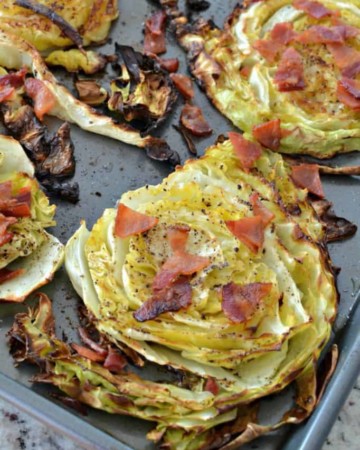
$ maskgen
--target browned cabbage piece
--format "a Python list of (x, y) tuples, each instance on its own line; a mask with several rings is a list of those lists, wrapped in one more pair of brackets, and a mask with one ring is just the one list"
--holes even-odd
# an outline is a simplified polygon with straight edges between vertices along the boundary
[[(55, 48), (64, 48), (74, 44), (87, 46), (92, 43), (101, 43), (105, 41), (108, 35), (112, 21), (118, 17), (118, 0), (112, 0), (70, 0), (42, 0), (41, 2), (32, 0), (2, 0), (0, 4), (0, 27), (5, 30), (25, 39), (32, 44), (41, 52)], [(28, 7), (15, 6), (21, 4)]]
[(58, 82), (54, 76), (47, 68), (40, 55), (35, 48), (24, 40), (9, 33), (0, 31), (0, 65), (9, 69), (19, 69), (26, 65), (34, 77), (41, 81), (49, 91), (53, 98), (54, 102), (48, 114), (55, 116), (62, 120), (76, 124), (81, 128), (87, 131), (110, 137), (125, 143), (145, 149), (146, 153), (150, 158), (162, 161), (168, 161), (173, 164), (177, 164), (179, 160), (178, 154), (170, 148), (164, 140), (150, 136), (143, 136), (135, 129), (128, 124), (120, 123), (105, 115), (99, 113), (89, 106), (75, 98), (63, 85)]
[(159, 65), (153, 58), (135, 51), (132, 47), (120, 45), (116, 44), (116, 51), (119, 57), (120, 69), (120, 76), (116, 79), (112, 81), (111, 86), (112, 93), (108, 103), (109, 109), (120, 114), (127, 122), (129, 122), (143, 133), (147, 133), (158, 126), (167, 117), (173, 106), (177, 98), (177, 93), (171, 79), (166, 71), (162, 70)]

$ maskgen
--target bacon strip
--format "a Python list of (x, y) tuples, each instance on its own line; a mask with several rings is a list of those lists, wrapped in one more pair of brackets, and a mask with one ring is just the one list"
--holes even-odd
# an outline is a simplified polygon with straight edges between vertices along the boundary
[(103, 365), (104, 368), (110, 370), (110, 371), (115, 373), (119, 373), (124, 369), (127, 364), (127, 363), (126, 359), (110, 346), (109, 345), (107, 355)]
[(260, 216), (262, 220), (265, 227), (275, 218), (275, 215), (260, 201), (258, 193), (253, 193), (250, 197), (250, 202), (252, 206), (253, 210), (255, 216)]
[(228, 132), (229, 138), (234, 148), (235, 153), (240, 162), (243, 169), (251, 169), (254, 165), (257, 160), (262, 154), (262, 150), (260, 146), (256, 143), (247, 140), (241, 134), (234, 132)]
[(37, 117), (41, 122), (45, 114), (52, 110), (56, 103), (55, 99), (53, 95), (44, 82), (38, 79), (34, 78), (29, 78), (25, 80), (25, 89), (28, 96), (33, 100), (34, 104), (34, 110)]
[(4, 102), (10, 99), (14, 93), (15, 92), (15, 88), (11, 87), (0, 87), (0, 103)]
[(270, 62), (274, 62), (278, 54), (282, 52), (285, 48), (297, 35), (297, 33), (293, 31), (293, 27), (292, 23), (285, 22), (276, 24), (271, 31), (269, 39), (261, 39), (254, 42), (253, 46), (266, 60)]
[(360, 52), (354, 48), (343, 44), (327, 44), (327, 48), (331, 53), (335, 61), (336, 66), (341, 70), (343, 76), (350, 78), (355, 77), (360, 71)]
[(253, 135), (257, 141), (265, 147), (275, 151), (279, 148), (282, 135), (281, 130), (280, 123), (280, 119), (275, 119), (253, 127)]
[(305, 44), (339, 44), (343, 43), (346, 35), (346, 31), (344, 28), (336, 27), (332, 27), (332, 28), (319, 25), (317, 26), (313, 26), (299, 34), (296, 39), (298, 41)]
[(202, 137), (210, 135), (212, 133), (212, 129), (204, 117), (201, 108), (195, 105), (185, 104), (181, 113), (180, 121), (183, 126), (191, 133), (196, 136)]
[(305, 12), (310, 16), (316, 19), (320, 19), (329, 16), (333, 16), (334, 12), (327, 8), (319, 2), (315, 1), (303, 0), (293, 0), (293, 6), (297, 9), (301, 10)]
[(229, 319), (231, 321), (237, 323), (242, 323), (250, 319), (254, 314), (263, 300), (270, 292), (272, 288), (272, 283), (252, 283), (245, 285), (238, 285), (232, 282), (222, 287), (222, 309), (224, 313)]
[(74, 350), (81, 356), (94, 362), (103, 362), (105, 358), (104, 356), (96, 352), (85, 347), (79, 345), (75, 343), (70, 344)]
[(12, 237), (13, 239), (13, 234), (7, 231), (8, 227), (13, 224), (17, 222), (17, 219), (13, 217), (6, 217), (2, 214), (0, 212), (0, 247), (11, 241)]
[(303, 189), (307, 189), (309, 193), (313, 194), (320, 198), (324, 198), (325, 195), (322, 186), (319, 173), (319, 169), (318, 165), (314, 164), (301, 164), (292, 166), (292, 172), (291, 176), (296, 186), (297, 186)]
[(12, 196), (12, 181), (8, 181), (0, 184), (0, 211), (4, 216), (17, 217), (31, 217), (31, 211), (30, 207), (31, 203), (31, 188), (29, 187), (22, 188), (16, 196)]
[(0, 88), (10, 87), (13, 88), (19, 88), (23, 86), (27, 72), (27, 68), (23, 67), (25, 68), (20, 69), (19, 71), (7, 74), (0, 77)]
[(206, 382), (204, 386), (204, 391), (206, 391), (210, 392), (214, 395), (216, 395), (218, 394), (220, 390), (219, 386), (217, 382), (214, 378), (210, 377), (206, 380)]
[(247, 217), (234, 221), (225, 221), (226, 225), (230, 232), (248, 247), (253, 253), (257, 253), (263, 245), (264, 241), (264, 233), (265, 227), (263, 219), (260, 215), (257, 215), (253, 217)]
[(145, 24), (144, 53), (152, 53), (157, 55), (166, 52), (165, 30), (166, 22), (166, 15), (164, 11), (160, 10), (151, 15), (146, 21)]
[(191, 79), (187, 76), (183, 74), (171, 74), (170, 77), (172, 80), (177, 90), (187, 99), (191, 100), (194, 96), (194, 92)]
[(24, 273), (25, 271), (24, 269), (10, 270), (6, 268), (2, 268), (4, 269), (0, 269), (0, 284), (15, 278)]
[(177, 71), (179, 67), (179, 60), (176, 58), (166, 58), (168, 59), (161, 58), (157, 58), (157, 62), (158, 62), (161, 68), (171, 73), (177, 72)]
[(119, 202), (115, 224), (115, 231), (114, 229), (115, 236), (122, 238), (126, 238), (135, 235), (140, 234), (149, 230), (155, 226), (158, 222), (158, 218), (151, 217), (133, 210), (125, 205)]
[(347, 106), (355, 111), (360, 111), (360, 100), (359, 93), (360, 83), (358, 80), (354, 80), (344, 77), (338, 82), (337, 89), (337, 94), (338, 100)]
[(190, 306), (192, 299), (192, 289), (188, 279), (188, 277), (180, 277), (168, 288), (157, 292), (148, 300), (142, 304), (142, 306), (133, 314), (135, 319), (140, 322), (151, 320), (166, 312), (173, 312)]
[(279, 63), (279, 65), (274, 77), (274, 81), (278, 86), (279, 91), (283, 92), (301, 90), (305, 88), (306, 84), (304, 78), (304, 69), (301, 56), (296, 50), (292, 48), (288, 48), (283, 54)]

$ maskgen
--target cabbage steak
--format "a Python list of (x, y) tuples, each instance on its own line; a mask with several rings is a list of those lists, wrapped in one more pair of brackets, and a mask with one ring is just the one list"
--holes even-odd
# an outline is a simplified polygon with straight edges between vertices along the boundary
[[(214, 104), (233, 124), (250, 136), (254, 126), (280, 118), (282, 137), (278, 151), (285, 153), (309, 154), (318, 158), (327, 158), (339, 153), (360, 150), (359, 104), (354, 91), (343, 93), (351, 107), (339, 100), (338, 89), (345, 89), (339, 83), (359, 84), (356, 79), (360, 62), (360, 1), (322, 0), (318, 19), (295, 6), (293, 0), (268, 0), (264, 1), (248, 1), (246, 7), (237, 6), (221, 30), (212, 23), (200, 20), (193, 25), (185, 24), (186, 18), (176, 18), (179, 42), (187, 51), (191, 71)], [(287, 48), (295, 49), (300, 56), (304, 71), (304, 89), (280, 92), (275, 81), (281, 58)], [(279, 53), (271, 55), (267, 58), (259, 50), (259, 41), (265, 44), (265, 50), (271, 53), (274, 46), (271, 36), (275, 26), (287, 23), (294, 34), (284, 46), (279, 48)], [(310, 29), (312, 43), (298, 42), (296, 36)], [(286, 31), (284, 26), (278, 35), (279, 40)], [(331, 34), (325, 36), (329, 29)], [(166, 7), (167, 1), (162, 2)]]
[[(291, 168), (279, 154), (263, 149), (251, 169), (242, 169), (230, 139), (209, 149), (201, 159), (187, 162), (157, 186), (148, 186), (123, 194), (119, 204), (153, 219), (151, 230), (121, 239), (115, 233), (117, 209), (108, 209), (89, 232), (84, 222), (66, 246), (66, 268), (75, 289), (82, 299), (97, 330), (121, 349), (130, 349), (150, 362), (182, 372), (182, 382), (156, 383), (137, 377), (131, 380), (127, 371), (113, 375), (98, 363), (78, 361), (79, 355), (60, 356), (50, 348), (55, 345), (50, 333), (45, 337), (41, 324), (34, 329), (34, 318), (51, 313), (49, 304), (23, 317), (22, 333), (36, 346), (34, 335), (39, 335), (39, 353), (52, 367), (40, 380), (53, 383), (69, 395), (97, 408), (114, 413), (121, 412), (157, 422), (159, 426), (147, 436), (154, 441), (162, 441), (170, 449), (232, 448), (286, 423), (298, 423), (309, 415), (318, 402), (316, 374), (318, 359), (330, 336), (332, 323), (336, 315), (338, 296), (331, 262), (326, 249), (326, 229), (309, 201), (308, 190), (297, 188), (291, 179)], [(140, 320), (138, 314), (152, 295), (155, 278), (171, 254), (168, 236), (173, 229), (187, 231), (186, 252), (208, 261), (207, 265), (187, 279), (191, 290), (191, 302), (181, 309), (159, 311), (153, 318)], [(257, 421), (254, 401), (281, 390), (294, 380), (298, 387), (297, 405), (278, 424), (260, 425)], [(265, 294), (252, 306), (247, 303), (243, 319), (234, 318), (226, 308), (224, 290), (235, 285), (246, 290), (248, 286), (266, 287)], [(255, 211), (268, 218), (263, 227), (263, 243), (255, 250), (231, 231), (230, 223), (255, 219)], [(21, 360), (30, 358), (35, 353), (30, 351)]]
[[(34, 178), (34, 169), (18, 142), (6, 136), (0, 136), (0, 217), (2, 238), (0, 248), (0, 301), (21, 302), (32, 292), (50, 281), (57, 270), (63, 262), (64, 251), (63, 246), (55, 237), (45, 231), (45, 229), (54, 225), (55, 206), (51, 205)], [(3, 228), (5, 223), (5, 233)]]

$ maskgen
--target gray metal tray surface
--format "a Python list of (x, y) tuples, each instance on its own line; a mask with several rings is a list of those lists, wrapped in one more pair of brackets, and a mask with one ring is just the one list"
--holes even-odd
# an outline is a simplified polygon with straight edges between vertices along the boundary
[[(153, 446), (144, 436), (154, 425), (133, 418), (109, 414), (89, 408), (88, 415), (83, 416), (65, 407), (50, 396), (51, 390), (48, 386), (32, 385), (29, 380), (38, 370), (32, 366), (25, 365), (15, 368), (6, 344), (6, 334), (12, 324), (15, 313), (22, 311), (35, 302), (30, 298), (24, 305), (0, 305), (0, 395), (22, 409), (27, 411), (69, 437), (86, 449), (122, 449), (151, 450)], [(318, 408), (309, 420), (301, 426), (287, 427), (247, 445), (245, 449), (260, 448), (266, 450), (311, 450), (320, 449), (341, 407), (355, 382), (360, 370), (360, 308), (355, 309), (360, 290), (360, 238), (359, 234), (350, 239), (330, 246), (330, 251), (334, 264), (342, 269), (338, 278), (338, 285), (341, 296), (338, 316), (334, 326), (333, 341), (339, 345), (340, 359), (335, 373)], [(168, 163), (159, 163), (148, 159), (143, 150), (97, 135), (89, 134), (72, 125), (72, 134), (77, 162), (75, 180), (80, 184), (80, 202), (74, 206), (57, 200), (57, 226), (52, 231), (65, 243), (78, 227), (81, 219), (85, 219), (90, 228), (106, 208), (113, 206), (123, 192), (148, 184), (156, 184), (172, 170)], [(144, 20), (157, 6), (145, 0), (125, 0), (120, 2), (120, 17), (112, 29), (111, 38), (112, 42), (101, 48), (102, 52), (113, 53), (115, 42), (132, 46), (141, 51), (143, 36), (142, 32)], [(58, 337), (66, 336), (69, 341), (77, 341), (77, 310), (79, 301), (62, 268), (50, 285), (43, 289), (53, 300)], [(360, 179), (356, 177), (324, 177), (323, 182), (327, 198), (334, 202), (336, 213), (360, 225)], [(218, 113), (200, 90), (196, 86), (196, 102), (203, 110), (214, 130), (213, 137), (197, 140), (196, 144), (200, 153), (215, 140), (216, 136), (232, 129), (231, 124)], [(183, 163), (190, 156), (181, 138), (170, 125), (178, 123), (182, 100), (175, 105), (175, 111), (157, 132), (180, 154)], [(236, 4), (236, 0), (211, 1), (211, 7), (201, 15), (214, 20), (220, 26)], [(185, 56), (169, 33), (167, 57), (178, 56), (181, 62), (180, 72), (186, 73)], [(273, 399), (264, 401), (268, 404), (268, 415), (281, 408), (287, 397), (282, 394)], [(360, 153), (336, 158), (338, 164), (360, 164)]]

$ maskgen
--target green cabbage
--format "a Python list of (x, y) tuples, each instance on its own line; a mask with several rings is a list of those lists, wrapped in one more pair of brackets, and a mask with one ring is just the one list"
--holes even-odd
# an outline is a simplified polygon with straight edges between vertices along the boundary
[[(181, 45), (189, 52), (190, 65), (193, 73), (203, 86), (216, 107), (239, 128), (251, 137), (253, 126), (278, 118), (281, 122), (281, 128), (286, 133), (281, 140), (279, 151), (285, 153), (305, 153), (321, 158), (330, 157), (337, 153), (360, 150), (360, 128), (358, 124), (358, 112), (351, 109), (340, 102), (336, 96), (337, 82), (341, 77), (341, 73), (334, 63), (333, 57), (324, 45), (305, 45), (298, 43), (291, 43), (301, 54), (304, 64), (304, 75), (307, 85), (303, 91), (280, 92), (273, 80), (278, 62), (270, 63), (253, 47), (254, 42), (260, 39), (267, 39), (275, 23), (291, 22), (295, 31), (300, 32), (314, 25), (332, 26), (331, 17), (327, 17), (317, 20), (294, 8), (291, 0), (269, 0), (250, 3), (247, 9), (236, 8), (223, 31), (215, 28), (209, 23), (200, 22), (197, 26), (187, 28), (179, 33)], [(339, 13), (339, 19), (345, 24), (360, 28), (360, 5), (358, 1), (352, 0), (345, 3), (339, 0), (329, 0), (324, 2), (326, 7)], [(359, 51), (360, 45), (356, 37), (345, 43)], [(248, 76), (242, 75), (242, 68), (250, 71)]]

